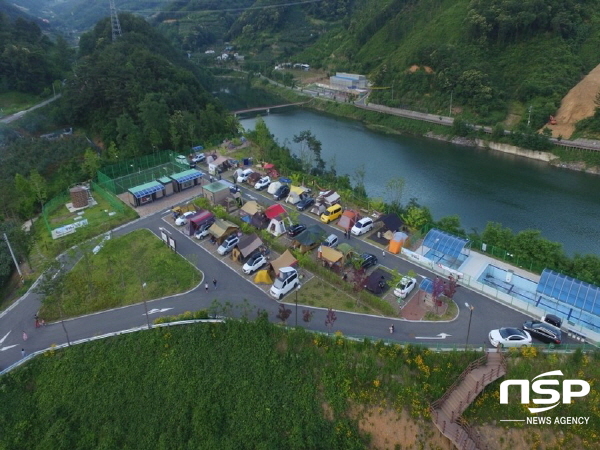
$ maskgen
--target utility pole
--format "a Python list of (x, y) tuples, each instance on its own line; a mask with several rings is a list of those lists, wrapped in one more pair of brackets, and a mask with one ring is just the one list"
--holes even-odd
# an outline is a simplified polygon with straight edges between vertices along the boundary
[(112, 35), (112, 42), (116, 41), (117, 38), (121, 36), (121, 29), (117, 10), (115, 5), (114, 0), (109, 0), (110, 13), (111, 17)]
[(528, 124), (527, 122), (528, 127), (530, 126), (531, 116), (532, 108), (531, 104), (528, 109), (529, 110), (528, 119)]
[(23, 281), (23, 276), (18, 263), (15, 256), (6, 234), (7, 233), (3, 233), (4, 239), (6, 242), (8, 247), (14, 263), (19, 274), (21, 281), (22, 283)]

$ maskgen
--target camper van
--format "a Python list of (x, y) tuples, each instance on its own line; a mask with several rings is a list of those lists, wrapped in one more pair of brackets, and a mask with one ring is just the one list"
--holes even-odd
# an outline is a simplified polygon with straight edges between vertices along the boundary
[(338, 204), (336, 204), (327, 208), (320, 218), (322, 222), (327, 223), (328, 223), (340, 217), (343, 211), (342, 206)]
[(281, 299), (285, 295), (291, 291), (296, 287), (299, 286), (299, 276), (297, 270), (292, 267), (284, 267), (279, 270), (279, 274), (269, 292), (271, 296), (277, 299)]

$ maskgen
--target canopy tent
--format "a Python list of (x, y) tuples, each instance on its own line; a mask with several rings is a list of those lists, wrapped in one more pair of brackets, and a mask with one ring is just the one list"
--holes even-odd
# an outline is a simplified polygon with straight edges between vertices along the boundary
[(275, 181), (271, 183), (267, 189), (267, 192), (272, 195), (274, 195), (279, 188), (280, 186), (281, 188), (282, 183), (278, 181)]
[(360, 218), (359, 212), (352, 210), (345, 210), (339, 220), (335, 225), (339, 227), (344, 230), (350, 230), (354, 225)]
[(279, 276), (279, 272), (282, 267), (292, 267), (297, 265), (297, 261), (295, 257), (291, 253), (289, 250), (286, 250), (281, 256), (271, 262), (271, 267), (276, 277)]
[(404, 243), (408, 237), (405, 233), (397, 231), (393, 235), (392, 239), (390, 241), (388, 246), (388, 250), (392, 253), (396, 254), (400, 253), (401, 250)]
[(341, 197), (340, 196), (337, 192), (333, 191), (330, 191), (324, 195), (324, 200), (327, 205), (330, 206), (334, 204), (338, 203)]
[(546, 268), (542, 273), (536, 290), (537, 298), (537, 306), (552, 310), (552, 313), (564, 318), (571, 322), (596, 331), (600, 331), (600, 287), (585, 282), (553, 271)]
[(285, 209), (282, 205), (278, 204), (273, 204), (264, 211), (265, 214), (268, 219), (272, 219), (286, 214), (286, 210)]
[(347, 260), (347, 258), (352, 255), (350, 254), (356, 253), (356, 252), (353, 247), (346, 243), (342, 243), (337, 246), (337, 251), (341, 252)]
[(321, 244), (323, 240), (327, 234), (319, 225), (314, 225), (309, 227), (301, 233), (294, 238), (294, 247), (299, 248), (302, 253), (309, 251)]
[(375, 269), (368, 277), (366, 281), (366, 289), (375, 294), (379, 294), (385, 291), (388, 287), (388, 281), (390, 281), (392, 277), (392, 274), (380, 268)]
[(209, 233), (217, 239), (217, 242), (221, 242), (223, 240), (232, 233), (237, 231), (238, 229), (237, 225), (225, 220), (216, 218), (214, 223), (209, 229)]
[(244, 236), (233, 250), (232, 253), (232, 259), (233, 259), (239, 262), (251, 255), (254, 251), (261, 247), (263, 244), (262, 240), (255, 234), (250, 234), (252, 235)]
[(328, 207), (339, 202), (340, 198), (339, 194), (333, 190), (320, 192), (318, 197), (315, 200), (315, 205), (311, 208), (310, 213), (317, 215), (321, 215), (326, 209)]
[(268, 270), (259, 270), (256, 274), (253, 281), (258, 284), (272, 284), (273, 282), (269, 274)]
[(294, 204), (298, 203), (306, 194), (309, 190), (308, 188), (301, 186), (297, 186), (291, 185), (290, 188), (290, 192), (286, 200), (287, 203)]
[(249, 217), (249, 224), (258, 229), (266, 229), (268, 226), (270, 221), (268, 219), (264, 214), (263, 212), (259, 212), (251, 216), (247, 216), (245, 217)]
[(241, 211), (242, 212), (246, 213), (247, 215), (252, 216), (257, 213), (257, 212), (262, 211), (262, 206), (259, 205), (256, 201), (252, 200), (253, 201), (248, 201), (242, 206)]
[(385, 229), (394, 232), (400, 230), (404, 226), (404, 222), (398, 215), (394, 214), (385, 214), (377, 219), (375, 222), (382, 222)]
[(429, 231), (425, 237), (422, 245), (442, 254), (454, 258), (458, 258), (461, 254), (463, 249), (469, 242), (468, 240), (454, 236), (450, 234), (434, 228)]
[(188, 218), (188, 223), (187, 230), (189, 235), (193, 235), (200, 225), (209, 221), (214, 218), (214, 214), (207, 210), (201, 210), (194, 215)]
[(330, 247), (323, 245), (319, 247), (319, 251), (318, 258), (323, 260), (327, 262), (331, 265), (338, 263), (344, 259), (344, 254)]
[(254, 185), (259, 179), (263, 177), (263, 176), (264, 175), (259, 172), (253, 172), (248, 176), (247, 183), (251, 185)]

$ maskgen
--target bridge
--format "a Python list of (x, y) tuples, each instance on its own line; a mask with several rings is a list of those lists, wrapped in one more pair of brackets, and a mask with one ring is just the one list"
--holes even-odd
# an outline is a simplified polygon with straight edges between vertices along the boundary
[(309, 102), (309, 101), (276, 105), (259, 107), (252, 108), (233, 111), (234, 116), (245, 113), (265, 111), (269, 114), (271, 109), (281, 108), (293, 106), (298, 106), (303, 105)]

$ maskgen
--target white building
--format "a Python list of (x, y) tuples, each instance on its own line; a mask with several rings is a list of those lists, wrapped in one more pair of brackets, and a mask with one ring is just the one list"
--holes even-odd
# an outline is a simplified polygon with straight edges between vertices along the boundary
[(367, 80), (364, 75), (356, 74), (352, 74), (339, 72), (334, 76), (330, 76), (330, 84), (331, 88), (336, 89), (367, 89)]

